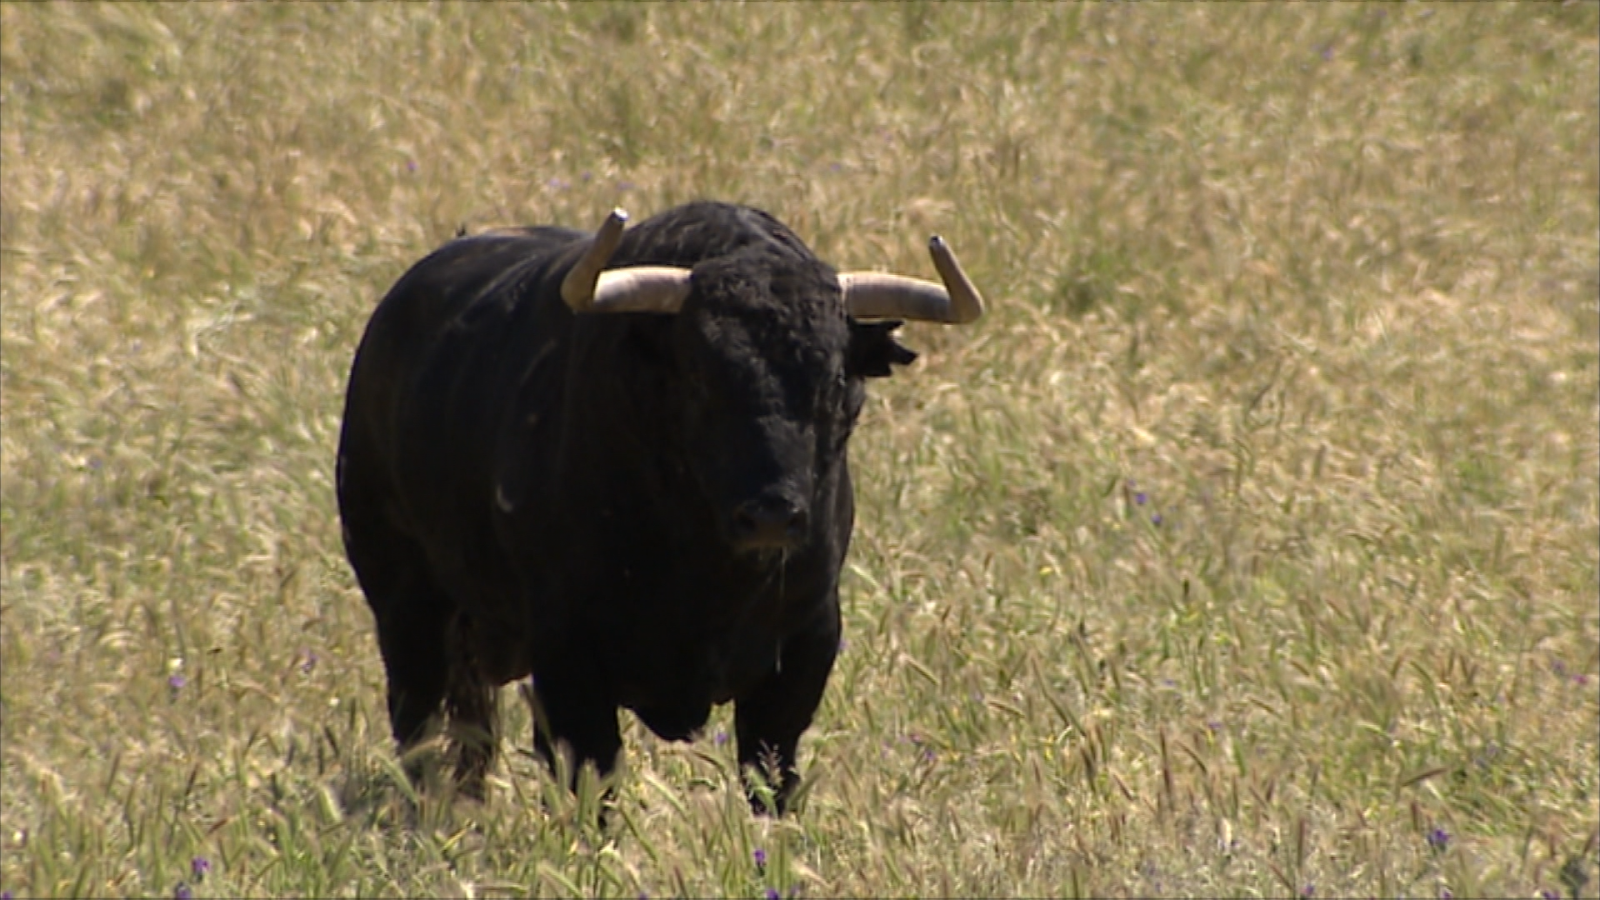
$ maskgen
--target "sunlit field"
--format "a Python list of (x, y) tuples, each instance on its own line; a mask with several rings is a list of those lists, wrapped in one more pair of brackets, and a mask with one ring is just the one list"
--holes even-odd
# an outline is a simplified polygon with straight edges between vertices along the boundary
[[(0, 412), (0, 890), (13, 897), (1036, 896), (1597, 897), (1600, 814), (1600, 5), (470, 5), (6, 5), (0, 6)], [(872, 388), (853, 446), (859, 521), (843, 587), (846, 644), (803, 752), (801, 809), (780, 821), (751, 816), (738, 783), (727, 707), (695, 744), (665, 744), (626, 714), (615, 815), (597, 825), (593, 785), (566, 794), (531, 756), (529, 713), (514, 689), (501, 692), (506, 736), (485, 804), (411, 789), (394, 760), (373, 623), (341, 548), (331, 477), (346, 373), (371, 308), (407, 266), (461, 229), (544, 222), (592, 229), (614, 205), (639, 219), (696, 197), (741, 201), (773, 212), (835, 266), (933, 277), (924, 244), (942, 233), (987, 296), (991, 313), (971, 328), (905, 327), (920, 361)]]

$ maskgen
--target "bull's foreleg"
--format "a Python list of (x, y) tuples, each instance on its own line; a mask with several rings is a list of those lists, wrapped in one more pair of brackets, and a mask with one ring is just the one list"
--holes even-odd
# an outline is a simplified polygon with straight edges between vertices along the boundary
[(558, 667), (537, 673), (532, 693), (534, 720), (534, 747), (553, 773), (559, 773), (557, 754), (567, 754), (569, 788), (575, 787), (577, 778), (584, 763), (593, 763), (598, 776), (603, 779), (613, 771), (622, 747), (615, 702), (598, 686), (604, 683), (581, 667)]
[[(784, 814), (800, 779), (797, 768), (797, 749), (800, 736), (809, 727), (829, 677), (838, 648), (839, 622), (836, 605), (813, 630), (789, 637), (782, 646), (775, 668), (753, 693), (735, 700), (735, 722), (738, 758), (752, 808), (759, 813)], [(751, 768), (763, 775), (772, 788), (773, 808), (769, 809), (764, 799), (749, 781)]]

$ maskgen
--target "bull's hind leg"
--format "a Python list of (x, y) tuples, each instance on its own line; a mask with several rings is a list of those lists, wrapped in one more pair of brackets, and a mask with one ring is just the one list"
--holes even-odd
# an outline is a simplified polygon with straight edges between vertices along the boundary
[(390, 724), (399, 754), (406, 762), (407, 773), (415, 783), (422, 779), (424, 760), (412, 752), (440, 731), (441, 707), (446, 695), (449, 670), (444, 638), (445, 626), (444, 616), (436, 614), (437, 606), (447, 599), (430, 584), (418, 580), (387, 613), (376, 615), (380, 648), (386, 668)]
[(452, 605), (447, 594), (436, 585), (427, 570), (424, 552), (415, 542), (379, 518), (362, 514), (365, 510), (341, 494), (345, 544), (352, 566), (374, 615), (379, 646), (386, 672), (388, 712), (392, 731), (402, 758), (407, 758), (407, 773), (415, 783), (422, 777), (421, 761), (409, 753), (438, 731), (448, 683), (448, 648), (445, 637)]

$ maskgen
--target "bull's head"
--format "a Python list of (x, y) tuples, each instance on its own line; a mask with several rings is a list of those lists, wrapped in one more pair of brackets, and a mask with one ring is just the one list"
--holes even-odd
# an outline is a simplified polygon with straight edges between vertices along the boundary
[(982, 316), (983, 301), (941, 238), (933, 237), (929, 248), (943, 284), (876, 272), (834, 273), (817, 260), (751, 246), (688, 268), (644, 265), (604, 270), (622, 236), (626, 215), (615, 210), (561, 284), (564, 301), (577, 313), (673, 313), (672, 320), (638, 328), (641, 354), (660, 364), (641, 368), (631, 390), (641, 416), (663, 416), (655, 433), (674, 435), (672, 447), (652, 448), (697, 482), (730, 545), (743, 552), (786, 552), (807, 544), (820, 520), (832, 519), (838, 510), (816, 508), (836, 500), (836, 491), (847, 440), (864, 401), (864, 378), (889, 375), (890, 365), (910, 363), (916, 354), (895, 342), (891, 333), (899, 321), (863, 322), (872, 319), (906, 319), (962, 324)]

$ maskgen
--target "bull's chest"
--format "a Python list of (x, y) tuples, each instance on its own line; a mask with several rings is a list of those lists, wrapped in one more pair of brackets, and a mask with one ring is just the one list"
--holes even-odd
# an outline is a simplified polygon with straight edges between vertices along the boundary
[(610, 607), (615, 613), (605, 616), (597, 637), (619, 704), (636, 708), (675, 702), (718, 704), (736, 698), (778, 667), (789, 605), (783, 592), (772, 587), (700, 582), (669, 589), (640, 589)]

